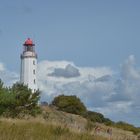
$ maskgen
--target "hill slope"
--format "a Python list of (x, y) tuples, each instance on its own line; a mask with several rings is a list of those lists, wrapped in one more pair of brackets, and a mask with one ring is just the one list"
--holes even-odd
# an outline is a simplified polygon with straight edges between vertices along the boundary
[[(78, 115), (76, 115), (60, 111), (57, 110), (53, 108), (48, 107), (44, 107), (44, 109), (43, 116), (46, 121), (47, 122), (51, 122), (51, 124), (59, 124), (70, 129), (70, 130), (78, 133), (82, 133), (87, 132), (91, 135), (98, 136), (96, 135), (101, 136), (105, 138), (109, 138), (110, 137), (114, 140), (133, 140), (137, 139), (136, 135), (129, 131), (125, 131), (121, 129), (105, 126), (105, 125), (97, 123), (93, 123)], [(108, 128), (112, 129), (112, 134), (110, 134), (107, 132)], [(99, 128), (97, 132), (96, 130), (97, 126)]]
[[(56, 110), (56, 109), (48, 107), (43, 107), (43, 111), (42, 115), (38, 116), (39, 117), (34, 118), (27, 116), (23, 119), (9, 119), (1, 118), (0, 121), (0, 140), (52, 140), (107, 140), (110, 138), (114, 140), (136, 140), (136, 136), (131, 133), (133, 132), (124, 131), (119, 129), (113, 128), (112, 129), (112, 135), (110, 135), (107, 131), (108, 127), (104, 125), (95, 123), (95, 124), (86, 120), (86, 119), (78, 115), (75, 115)], [(97, 132), (95, 129), (98, 125), (99, 130)]]

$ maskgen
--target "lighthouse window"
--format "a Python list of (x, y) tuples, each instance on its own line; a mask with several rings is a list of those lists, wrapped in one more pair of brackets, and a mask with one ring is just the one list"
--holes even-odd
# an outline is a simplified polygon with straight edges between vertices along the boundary
[(35, 65), (35, 60), (33, 60), (33, 65)]
[(35, 85), (36, 81), (34, 78), (34, 83)]
[(33, 74), (35, 74), (35, 70), (33, 70)]
[(27, 51), (29, 51), (33, 52), (33, 46), (27, 46)]

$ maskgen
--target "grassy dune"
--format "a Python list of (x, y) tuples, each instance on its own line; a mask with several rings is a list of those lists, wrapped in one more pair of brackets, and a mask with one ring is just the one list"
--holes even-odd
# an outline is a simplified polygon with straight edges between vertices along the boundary
[(105, 140), (107, 139), (97, 136), (93, 136), (89, 134), (85, 133), (76, 133), (71, 131), (67, 128), (65, 128), (59, 125), (53, 125), (42, 122), (39, 121), (34, 119), (30, 120), (19, 120), (5, 119), (1, 119), (0, 122), (0, 140)]
[[(43, 110), (42, 114), (34, 118), (30, 116), (25, 116), (25, 118), (23, 119), (12, 119), (0, 118), (0, 140), (132, 140), (137, 140), (137, 136), (133, 134), (133, 133), (129, 131), (125, 131), (121, 129), (116, 128), (112, 128), (112, 132), (111, 139), (110, 139), (110, 135), (106, 131), (109, 127), (103, 124), (89, 122), (84, 118), (78, 115), (76, 115), (56, 110), (56, 109), (48, 107), (44, 107)], [(95, 133), (95, 127), (98, 125), (101, 129), (99, 133)]]

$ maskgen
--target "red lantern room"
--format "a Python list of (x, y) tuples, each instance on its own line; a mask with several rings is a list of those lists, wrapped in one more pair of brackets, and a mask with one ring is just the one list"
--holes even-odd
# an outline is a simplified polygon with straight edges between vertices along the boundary
[(33, 46), (36, 45), (32, 43), (34, 42), (29, 38), (28, 38), (23, 45), (26, 46)]
[(31, 39), (29, 38), (28, 38), (23, 45), (25, 46), (24, 49), (24, 51), (29, 51), (34, 52), (34, 47), (32, 46), (36, 46), (35, 45)]

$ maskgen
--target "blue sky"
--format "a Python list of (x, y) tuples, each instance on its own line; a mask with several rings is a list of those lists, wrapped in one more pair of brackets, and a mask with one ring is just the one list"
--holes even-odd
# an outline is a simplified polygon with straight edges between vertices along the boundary
[[(48, 101), (59, 92), (63, 92), (67, 94), (76, 94), (77, 90), (78, 92), (85, 91), (79, 95), (88, 108), (102, 112), (105, 115), (117, 121), (121, 119), (140, 126), (139, 114), (137, 113), (134, 117), (134, 113), (138, 111), (139, 105), (136, 97), (140, 98), (138, 93), (140, 90), (137, 86), (134, 88), (133, 84), (138, 85), (139, 84), (140, 64), (140, 57), (139, 53), (140, 49), (140, 0), (86, 0), (11, 0), (13, 1), (5, 0), (0, 0), (0, 60), (1, 64), (0, 66), (1, 70), (6, 71), (6, 77), (11, 78), (13, 73), (14, 79), (18, 78), (20, 67), (20, 54), (22, 51), (22, 45), (27, 37), (32, 38), (36, 45), (36, 50), (38, 54), (40, 69), (43, 69), (42, 63), (46, 65), (46, 68), (43, 72), (49, 71), (52, 66), (54, 71), (50, 71), (49, 76), (42, 80), (43, 75), (39, 77), (40, 81), (39, 84), (44, 92), (54, 91), (42, 96)], [(92, 91), (94, 95), (92, 98), (96, 97), (98, 100), (102, 96), (107, 108), (98, 105), (98, 103), (94, 104), (87, 97), (86, 101), (82, 98)], [(64, 75), (58, 75), (57, 71), (58, 69), (66, 74), (68, 69), (70, 69), (72, 73), (76, 68), (81, 74), (79, 79), (75, 77), (69, 78)], [(112, 109), (118, 109), (118, 114), (109, 114), (110, 104), (118, 104)], [(75, 91), (70, 91), (67, 85), (74, 86)], [(100, 90), (97, 88), (104, 85), (108, 90)], [(102, 91), (111, 92), (108, 96)], [(94, 85), (98, 80), (99, 87)], [(115, 84), (110, 87), (108, 84), (112, 84), (112, 80)], [(87, 78), (91, 82), (87, 86)], [(135, 93), (135, 99), (131, 94)], [(131, 95), (131, 99), (125, 98)], [(131, 117), (126, 119), (129, 113)], [(61, 85), (56, 82), (62, 81)], [(78, 83), (73, 85), (73, 81)], [(126, 87), (132, 87), (131, 89), (127, 89)], [(110, 76), (111, 80), (106, 79)], [(6, 79), (4, 76), (3, 78), (6, 83)], [(84, 83), (77, 84), (82, 81)], [(116, 82), (120, 80), (121, 78), (121, 82)], [(86, 86), (87, 92), (85, 89)]]
[[(1, 50), (0, 52), (1, 60), (8, 64), (8, 67), (13, 70), (17, 70), (19, 63), (13, 66), (13, 63), (16, 62), (22, 49), (22, 45), (24, 41), (27, 37), (31, 37), (35, 42), (37, 51), (39, 55), (39, 60), (45, 59), (54, 60), (67, 60), (74, 61), (77, 65), (84, 66), (99, 66), (106, 65), (111, 66), (116, 68), (128, 55), (133, 54), (135, 55), (137, 59), (140, 59), (139, 51), (140, 41), (139, 42), (140, 30), (139, 26), (140, 24), (140, 11), (139, 7), (140, 3), (138, 0), (116, 0), (118, 1), (112, 0), (86, 0), (88, 1), (82, 0), (35, 0), (16, 0), (12, 1), (4, 0), (0, 0), (0, 16), (1, 20), (0, 25), (0, 34)], [(12, 59), (7, 58), (7, 51), (14, 53), (10, 53)]]

